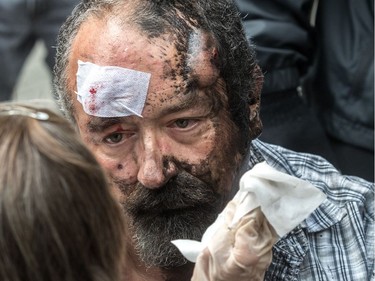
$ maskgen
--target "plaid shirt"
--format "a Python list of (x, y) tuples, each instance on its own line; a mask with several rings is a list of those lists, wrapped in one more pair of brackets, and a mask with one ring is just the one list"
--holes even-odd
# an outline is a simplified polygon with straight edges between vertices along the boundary
[(281, 147), (263, 143), (256, 139), (251, 145), (248, 170), (257, 163), (265, 160), (270, 165), (278, 170), (310, 182), (326, 194), (328, 198), (308, 218), (290, 233), (280, 239), (274, 247), (272, 263), (266, 273), (265, 280), (270, 281), (282, 280), (287, 281), (291, 280), (316, 281), (365, 281), (374, 280), (374, 184), (356, 177), (342, 175), (330, 164), (319, 156), (294, 152)]

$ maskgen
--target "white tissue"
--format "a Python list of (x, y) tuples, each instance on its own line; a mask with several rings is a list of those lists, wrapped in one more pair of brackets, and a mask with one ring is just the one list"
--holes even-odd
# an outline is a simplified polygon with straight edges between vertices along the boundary
[[(237, 208), (231, 226), (235, 226), (243, 216), (259, 206), (267, 219), (280, 237), (284, 236), (310, 215), (325, 199), (326, 195), (310, 183), (278, 171), (273, 168), (264, 162), (256, 165), (241, 177), (239, 190), (233, 199), (237, 204)], [(195, 262), (198, 255), (207, 245), (214, 233), (221, 227), (225, 226), (224, 220), (225, 208), (215, 222), (207, 229), (202, 238), (201, 242), (185, 239), (180, 239), (171, 241), (189, 261)]]

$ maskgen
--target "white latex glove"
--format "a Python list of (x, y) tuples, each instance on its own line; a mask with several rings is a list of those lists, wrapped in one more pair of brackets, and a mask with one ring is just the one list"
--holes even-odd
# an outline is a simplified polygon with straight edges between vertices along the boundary
[(276, 233), (263, 214), (259, 207), (253, 210), (242, 218), (233, 228), (228, 228), (231, 224), (237, 205), (232, 200), (226, 207), (224, 226), (223, 224), (214, 235), (203, 252), (198, 256), (192, 279), (192, 281), (243, 281), (254, 281), (263, 280), (265, 272), (270, 264), (272, 259), (272, 248), (278, 237)]
[(201, 241), (185, 239), (179, 239), (171, 241), (190, 262), (197, 262), (192, 281), (221, 281), (262, 280), (265, 272), (271, 261), (271, 250), (278, 237), (283, 237), (311, 214), (326, 198), (325, 194), (308, 182), (276, 170), (263, 161), (256, 165), (241, 177), (239, 190), (233, 199), (204, 234)]

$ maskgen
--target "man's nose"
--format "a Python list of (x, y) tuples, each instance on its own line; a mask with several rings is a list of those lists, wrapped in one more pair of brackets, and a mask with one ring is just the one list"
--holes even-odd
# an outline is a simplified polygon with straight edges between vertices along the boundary
[(175, 164), (170, 162), (169, 163), (164, 159), (168, 159), (167, 154), (164, 148), (163, 139), (157, 137), (153, 135), (144, 137), (141, 149), (141, 157), (138, 158), (139, 164), (139, 169), (137, 177), (140, 183), (147, 188), (152, 189), (156, 189), (162, 187), (172, 176), (176, 174), (176, 168)]

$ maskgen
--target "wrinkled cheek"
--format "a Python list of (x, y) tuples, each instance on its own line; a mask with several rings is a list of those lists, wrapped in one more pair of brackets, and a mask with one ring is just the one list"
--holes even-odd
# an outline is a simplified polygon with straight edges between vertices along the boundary
[(118, 182), (121, 181), (122, 183), (130, 186), (135, 184), (137, 180), (137, 171), (136, 167), (133, 162), (129, 162), (121, 161), (114, 159), (108, 158), (104, 156), (97, 156), (96, 158), (103, 168), (108, 180), (110, 187), (111, 192), (117, 201), (121, 203), (124, 203), (126, 199), (126, 192), (120, 188)]
[[(125, 185), (123, 186), (119, 184), (118, 180), (111, 175), (109, 175), (108, 177), (109, 187), (110, 185), (110, 190), (116, 201), (120, 203), (121, 204), (125, 204), (128, 199), (129, 193), (131, 193), (131, 191), (129, 189), (133, 190), (134, 189), (130, 187), (133, 186), (135, 186), (135, 184), (131, 185)], [(119, 179), (119, 180), (123, 180), (121, 179)]]
[(214, 149), (210, 155), (210, 159), (209, 163), (212, 175), (213, 180), (217, 182), (218, 188), (218, 192), (222, 194), (227, 194), (231, 192), (232, 186), (233, 181), (235, 177), (236, 172), (243, 158), (239, 150), (240, 144), (237, 140), (238, 134), (232, 126), (226, 124), (225, 128), (218, 129), (216, 133), (217, 138), (216, 143)]
[(217, 187), (217, 193), (224, 195), (230, 193), (234, 176), (234, 171), (235, 167), (228, 162), (228, 157), (225, 157), (225, 151), (213, 151), (213, 152), (210, 158), (209, 164), (211, 172), (212, 181), (214, 182)]

